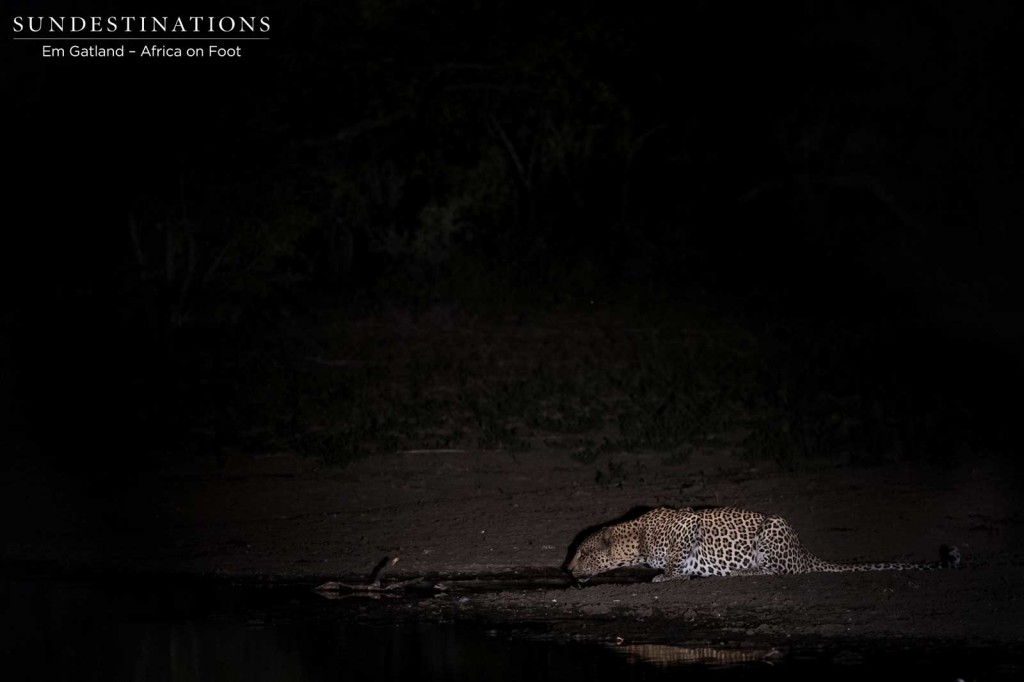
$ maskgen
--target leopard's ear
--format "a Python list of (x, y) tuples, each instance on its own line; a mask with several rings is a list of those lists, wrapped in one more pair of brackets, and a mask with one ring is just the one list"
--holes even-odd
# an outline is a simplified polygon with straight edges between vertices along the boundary
[(613, 534), (611, 528), (607, 528), (602, 531), (600, 537), (602, 544), (606, 547), (610, 547), (613, 542)]

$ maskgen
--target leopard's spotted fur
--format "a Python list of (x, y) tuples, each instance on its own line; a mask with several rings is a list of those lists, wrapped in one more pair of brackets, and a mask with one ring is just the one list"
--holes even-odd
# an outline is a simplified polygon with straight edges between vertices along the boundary
[(664, 571), (653, 579), (659, 581), (694, 576), (895, 570), (927, 570), (958, 567), (960, 558), (956, 548), (942, 548), (940, 561), (932, 563), (835, 563), (819, 559), (803, 547), (795, 531), (784, 518), (733, 508), (716, 508), (699, 510), (658, 508), (632, 520), (596, 531), (582, 542), (566, 569), (581, 582), (596, 574), (624, 566), (647, 565)]

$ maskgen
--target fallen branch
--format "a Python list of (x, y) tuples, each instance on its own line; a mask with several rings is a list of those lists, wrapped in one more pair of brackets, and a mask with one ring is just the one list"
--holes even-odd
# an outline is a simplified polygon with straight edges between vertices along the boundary
[(319, 585), (314, 590), (318, 592), (335, 592), (343, 590), (354, 592), (379, 593), (399, 590), (414, 584), (421, 583), (425, 580), (421, 577), (417, 577), (390, 583), (386, 585), (382, 584), (382, 579), (385, 571), (398, 562), (400, 557), (396, 556), (392, 558), (384, 557), (373, 570), (370, 577), (371, 581), (367, 584), (355, 584), (331, 581)]

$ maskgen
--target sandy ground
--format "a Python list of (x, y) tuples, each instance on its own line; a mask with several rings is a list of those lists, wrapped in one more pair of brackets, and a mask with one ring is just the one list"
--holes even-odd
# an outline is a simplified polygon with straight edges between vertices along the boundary
[[(1015, 495), (1022, 488), (1019, 470), (982, 459), (955, 470), (900, 465), (869, 468), (830, 467), (787, 471), (748, 463), (724, 451), (709, 450), (672, 464), (659, 455), (614, 455), (620, 475), (613, 486), (595, 480), (606, 460), (583, 465), (564, 452), (411, 452), (373, 458), (335, 469), (294, 455), (228, 456), (181, 464), (168, 459), (156, 470), (131, 474), (58, 475), (30, 457), (4, 472), (5, 558), (9, 565), (66, 573), (148, 573), (201, 575), (282, 581), (362, 580), (383, 556), (401, 557), (385, 580), (424, 576), (433, 581), (497, 575), (520, 581), (509, 589), (455, 590), (425, 599), (392, 600), (395, 617), (544, 622), (565, 635), (666, 640), (778, 642), (830, 637), (949, 640), (968, 645), (1019, 646), (1024, 640), (1024, 523)], [(829, 560), (935, 560), (941, 543), (957, 544), (965, 558), (960, 571), (716, 578), (656, 584), (637, 582), (637, 575), (608, 576), (580, 590), (560, 586), (559, 569), (575, 536), (589, 526), (610, 521), (637, 506), (731, 505), (783, 515), (796, 527), (808, 549)]]

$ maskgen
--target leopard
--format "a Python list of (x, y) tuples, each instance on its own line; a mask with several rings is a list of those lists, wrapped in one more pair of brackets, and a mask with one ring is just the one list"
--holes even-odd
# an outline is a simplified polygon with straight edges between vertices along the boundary
[(653, 577), (653, 582), (714, 576), (796, 574), (818, 572), (830, 573), (872, 571), (930, 570), (958, 568), (962, 559), (956, 547), (941, 546), (939, 561), (916, 563), (897, 562), (839, 563), (820, 559), (805, 548), (791, 525), (782, 517), (731, 507), (697, 509), (660, 507), (647, 512), (637, 518), (594, 531), (581, 542), (572, 558), (565, 567), (578, 587), (598, 574), (622, 567), (643, 565), (663, 571)]

